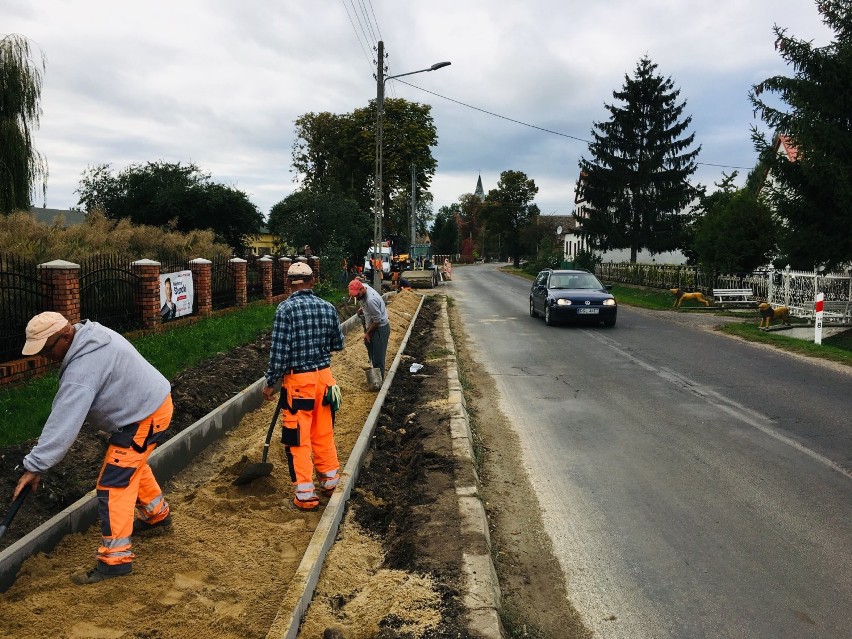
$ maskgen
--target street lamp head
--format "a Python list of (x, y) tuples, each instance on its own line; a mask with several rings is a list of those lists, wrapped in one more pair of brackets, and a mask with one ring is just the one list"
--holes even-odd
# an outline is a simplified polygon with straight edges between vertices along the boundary
[(451, 61), (441, 61), (443, 62), (439, 62), (432, 65), (429, 70), (432, 71), (451, 65)]

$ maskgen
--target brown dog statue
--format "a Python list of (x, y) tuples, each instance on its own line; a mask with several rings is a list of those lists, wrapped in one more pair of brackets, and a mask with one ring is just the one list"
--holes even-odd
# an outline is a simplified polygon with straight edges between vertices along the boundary
[(775, 319), (781, 320), (784, 325), (790, 325), (789, 314), (789, 310), (787, 307), (781, 306), (774, 308), (768, 303), (763, 302), (758, 305), (758, 309), (761, 319), (759, 326), (759, 328), (768, 328), (770, 325), (772, 320)]
[(709, 306), (709, 302), (701, 292), (685, 292), (679, 288), (674, 288), (669, 290), (675, 297), (675, 301), (672, 308), (678, 308), (684, 300), (688, 301), (693, 300), (701, 303), (705, 306)]

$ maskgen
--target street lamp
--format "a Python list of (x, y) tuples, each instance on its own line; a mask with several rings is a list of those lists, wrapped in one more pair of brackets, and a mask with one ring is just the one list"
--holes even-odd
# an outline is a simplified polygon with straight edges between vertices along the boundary
[[(384, 84), (387, 80), (424, 72), (430, 72), (451, 65), (449, 61), (438, 62), (428, 68), (396, 75), (385, 77), (383, 72), (384, 54), (384, 48), (383, 41), (378, 41), (377, 84), (377, 116), (376, 139), (376, 163), (373, 248), (373, 257), (381, 258), (382, 224), (382, 152), (383, 118)], [(382, 270), (373, 267), (373, 287), (381, 293)]]

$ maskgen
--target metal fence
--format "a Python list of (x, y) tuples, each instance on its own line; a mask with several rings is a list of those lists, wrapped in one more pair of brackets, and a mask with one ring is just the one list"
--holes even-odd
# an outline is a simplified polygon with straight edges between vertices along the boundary
[(247, 283), (246, 286), (247, 301), (250, 302), (263, 299), (263, 282), (261, 268), (259, 261), (260, 258), (256, 256), (249, 256), (247, 265), (246, 274)]
[(35, 315), (46, 309), (49, 304), (51, 291), (41, 282), (37, 263), (19, 257), (0, 254), (0, 361), (4, 362), (20, 358), (24, 340), (26, 324)]
[(277, 257), (273, 257), (272, 280), (272, 296), (282, 295), (285, 290), (285, 275), (281, 267), (281, 263)]
[(139, 277), (132, 272), (129, 261), (114, 255), (101, 255), (89, 257), (80, 261), (80, 312), (82, 318), (96, 321), (118, 332), (126, 332), (141, 329), (143, 325), (138, 303)]
[(217, 256), (212, 260), (211, 277), (211, 282), (212, 308), (215, 310), (236, 306), (236, 293), (234, 273), (234, 269), (228, 257)]

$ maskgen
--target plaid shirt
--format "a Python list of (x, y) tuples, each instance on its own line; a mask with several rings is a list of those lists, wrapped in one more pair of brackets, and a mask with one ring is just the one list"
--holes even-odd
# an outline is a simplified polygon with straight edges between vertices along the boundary
[(308, 288), (293, 293), (277, 307), (272, 328), (269, 366), (265, 376), (268, 387), (274, 386), (291, 369), (324, 368), (329, 366), (331, 361), (330, 351), (341, 351), (344, 347), (344, 339), (339, 323), (337, 311), (332, 305), (318, 297)]

